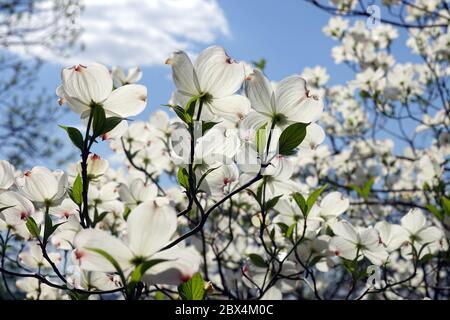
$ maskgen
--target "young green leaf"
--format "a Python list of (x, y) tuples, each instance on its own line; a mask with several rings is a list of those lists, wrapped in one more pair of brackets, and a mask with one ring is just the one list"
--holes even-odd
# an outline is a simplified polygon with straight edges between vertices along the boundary
[(102, 106), (98, 105), (94, 105), (92, 108), (92, 119), (93, 137), (96, 138), (101, 135), (102, 135), (103, 130), (106, 120), (106, 116), (105, 111)]
[(81, 150), (83, 149), (83, 137), (80, 131), (77, 129), (73, 127), (69, 127), (60, 125), (60, 127), (66, 131), (70, 139), (75, 146)]
[(80, 175), (77, 175), (76, 179), (74, 181), (70, 194), (72, 199), (77, 205), (81, 205), (83, 200), (82, 195), (83, 188), (82, 184), (82, 180)]
[(266, 140), (266, 131), (267, 123), (258, 128), (256, 132), (256, 143), (257, 151), (260, 155), (261, 154), (264, 152)]
[(186, 113), (187, 114), (192, 118), (194, 117), (195, 109), (196, 104), (199, 98), (198, 96), (195, 96), (191, 98), (186, 105), (185, 109), (184, 109)]
[(206, 296), (205, 284), (203, 279), (200, 273), (196, 273), (190, 280), (178, 286), (178, 290), (181, 300), (204, 300)]
[(260, 60), (256, 61), (252, 61), (253, 66), (256, 68), (262, 70), (260, 71), (264, 71), (267, 62), (266, 59), (262, 58)]
[(267, 211), (275, 207), (275, 205), (278, 203), (279, 199), (284, 195), (281, 195), (277, 196), (273, 198), (266, 202), (265, 206), (265, 210)]
[(279, 140), (278, 145), (279, 151), (278, 149), (279, 154), (287, 156), (295, 154), (295, 149), (299, 146), (306, 136), (306, 129), (309, 123), (294, 123), (286, 128), (281, 134)]
[(351, 184), (350, 187), (362, 198), (367, 201), (372, 187), (375, 180), (374, 176), (373, 178), (372, 176), (364, 185), (362, 188), (354, 184)]
[(288, 238), (292, 238), (294, 232), (295, 226), (296, 228), (297, 223), (292, 223), (294, 224), (290, 225), (286, 233), (286, 237)]
[(248, 255), (251, 261), (255, 266), (263, 268), (267, 268), (268, 266), (268, 265), (264, 259), (259, 255), (257, 254), (253, 254), (253, 253)]
[(305, 217), (308, 213), (308, 210), (306, 201), (304, 197), (299, 193), (297, 192), (292, 195), (294, 200), (302, 212)]
[(125, 207), (123, 215), (125, 222), (128, 218), (130, 213), (131, 213), (131, 209), (129, 207)]
[(102, 129), (99, 131), (101, 132), (100, 135), (106, 134), (107, 133), (111, 131), (124, 120), (123, 118), (119, 117), (110, 117), (106, 118)]
[(185, 111), (184, 109), (177, 105), (169, 105), (180, 119), (187, 124), (191, 124), (192, 122), (192, 116)]
[(39, 238), (40, 234), (40, 228), (35, 221), (31, 216), (29, 216), (26, 221), (26, 226), (28, 230), (33, 237)]
[(189, 190), (189, 177), (188, 173), (186, 169), (180, 167), (178, 170), (178, 174), (177, 176), (179, 185), (183, 187), (184, 189)]
[(321, 187), (312, 192), (308, 197), (307, 202), (306, 200), (307, 209), (307, 213), (308, 215), (310, 211), (317, 200), (317, 199), (325, 189), (326, 189), (327, 185), (325, 185)]
[(145, 262), (138, 265), (134, 270), (131, 276), (130, 280), (130, 284), (139, 282), (144, 274), (148, 270), (152, 267), (160, 263), (168, 261), (169, 260), (163, 259), (156, 259), (152, 260), (146, 261)]
[(435, 217), (441, 221), (444, 219), (444, 214), (437, 208), (431, 204), (424, 205)]
[(209, 130), (215, 126), (215, 125), (219, 123), (220, 122), (208, 122), (202, 121), (202, 135), (203, 135)]
[(441, 198), (441, 203), (444, 213), (448, 216), (450, 216), (450, 201), (447, 197), (443, 196)]

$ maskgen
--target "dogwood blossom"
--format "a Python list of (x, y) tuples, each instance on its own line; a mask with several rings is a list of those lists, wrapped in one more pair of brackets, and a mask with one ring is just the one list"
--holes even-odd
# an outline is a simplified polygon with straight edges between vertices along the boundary
[(242, 85), (245, 76), (243, 63), (237, 62), (227, 55), (224, 49), (218, 46), (214, 46), (206, 49), (199, 55), (194, 65), (187, 55), (183, 51), (174, 52), (170, 58), (166, 60), (166, 64), (172, 65), (172, 73), (174, 82), (177, 88), (173, 95), (174, 102), (185, 106), (192, 97), (199, 96), (203, 96), (203, 100), (204, 108), (201, 112), (201, 120), (212, 120), (217, 118), (216, 114), (230, 121), (236, 122), (244, 117), (250, 109), (250, 103), (246, 98), (236, 93)]
[(100, 64), (95, 63), (87, 66), (79, 65), (63, 69), (61, 76), (62, 85), (58, 87), (56, 94), (60, 97), (60, 104), (67, 102), (69, 106), (75, 113), (79, 114), (84, 118), (88, 116), (91, 108), (94, 104), (102, 106), (108, 116), (117, 116), (125, 118), (136, 115), (142, 112), (146, 105), (147, 101), (147, 90), (145, 86), (134, 84), (125, 85), (113, 90), (113, 80), (110, 73), (106, 67)]

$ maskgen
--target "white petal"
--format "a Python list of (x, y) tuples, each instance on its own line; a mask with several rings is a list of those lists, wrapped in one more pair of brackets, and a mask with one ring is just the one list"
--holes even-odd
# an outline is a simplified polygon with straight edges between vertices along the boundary
[(126, 117), (135, 116), (143, 111), (147, 103), (147, 89), (144, 85), (131, 84), (120, 87), (112, 92), (104, 103), (103, 106), (106, 112), (112, 115), (117, 115), (125, 118)]
[(340, 192), (330, 192), (332, 193), (327, 194), (320, 203), (320, 207), (323, 214), (328, 216), (328, 215), (336, 217), (339, 216), (346, 211), (349, 207), (349, 199), (344, 197)]
[(332, 226), (332, 231), (333, 229), (334, 234), (354, 243), (358, 243), (358, 235), (354, 227), (348, 222), (344, 220), (338, 222)]
[(271, 98), (273, 93), (272, 86), (267, 78), (257, 69), (255, 69), (252, 74), (249, 75), (244, 83), (245, 93), (251, 102), (252, 108), (258, 112), (267, 114), (268, 115), (272, 115), (273, 111), (271, 104)]
[(311, 123), (306, 129), (307, 133), (304, 139), (300, 145), (300, 147), (311, 149), (314, 149), (319, 145), (325, 140), (325, 133), (321, 126), (320, 126), (315, 123)]
[[(254, 135), (256, 134), (256, 130), (257, 130), (270, 120), (271, 119), (267, 116), (263, 114), (254, 111), (250, 111), (246, 116), (242, 122), (240, 124), (240, 128), (243, 130), (253, 130)], [(254, 137), (248, 137), (250, 141), (254, 140)]]
[(171, 207), (167, 205), (160, 206), (156, 201), (149, 201), (141, 204), (131, 211), (127, 221), (127, 225), (129, 244), (131, 249), (136, 256), (149, 257), (168, 244), (176, 229), (177, 223), (177, 218), (175, 210)]
[(48, 169), (44, 167), (37, 166), (30, 171), (26, 172), (23, 177), (19, 177), (16, 181), (22, 194), (26, 197), (32, 201), (41, 202), (48, 200), (52, 200), (59, 191), (59, 182), (53, 173)]
[(386, 262), (389, 256), (387, 252), (385, 250), (381, 249), (379, 250), (374, 251), (372, 250), (363, 250), (363, 253), (366, 258), (370, 260), (370, 262), (371, 262), (376, 265), (380, 265)]
[(330, 241), (330, 250), (332, 250), (336, 256), (344, 258), (350, 260), (352, 260), (356, 258), (357, 250), (356, 245), (353, 243), (343, 238), (338, 236), (339, 237), (333, 237)]
[(111, 92), (113, 87), (113, 81), (108, 69), (104, 66), (100, 64), (95, 63), (87, 66), (78, 65), (71, 68), (66, 68), (62, 70), (62, 84), (65, 92), (69, 97), (77, 99), (88, 106), (92, 101), (99, 103), (103, 102)]
[(4, 160), (0, 160), (0, 189), (9, 189), (14, 183), (15, 177), (14, 168), (8, 161)]
[(367, 228), (361, 232), (359, 236), (360, 238), (360, 243), (364, 246), (371, 248), (370, 247), (378, 246), (380, 244), (379, 241), (379, 235), (376, 229), (371, 228)]
[(236, 123), (241, 120), (249, 113), (250, 109), (250, 101), (246, 97), (239, 95), (232, 95), (226, 97), (213, 99), (211, 102), (207, 103), (207, 106), (211, 109), (211, 113), (215, 114), (228, 120), (234, 123)]
[(213, 46), (206, 49), (199, 55), (194, 68), (197, 75), (201, 91), (209, 93), (215, 98), (225, 97), (233, 94), (241, 87), (245, 77), (244, 67), (244, 63), (238, 63), (228, 56), (223, 48), (217, 46)]
[(286, 78), (280, 81), (277, 85), (275, 91), (275, 97), (276, 109), (277, 113), (283, 113), (289, 109), (297, 106), (306, 99), (307, 86), (306, 82), (302, 77), (294, 75)]
[(420, 209), (414, 208), (416, 209), (411, 209), (405, 216), (401, 218), (401, 223), (404, 228), (409, 232), (412, 234), (415, 234), (425, 227), (426, 221), (426, 219), (424, 215)]
[(130, 262), (133, 257), (131, 252), (127, 246), (120, 240), (105, 231), (94, 229), (84, 229), (77, 234), (74, 240), (74, 245), (75, 249), (72, 256), (74, 263), (78, 264), (83, 269), (91, 271), (113, 272), (117, 271), (112, 264), (102, 255), (90, 249), (99, 249), (104, 251), (113, 257), (118, 262), (123, 271), (130, 267)]
[(165, 63), (172, 66), (172, 74), (173, 80), (178, 90), (179, 91), (187, 95), (195, 95), (199, 93), (199, 91), (196, 85), (196, 81), (194, 74), (194, 68), (191, 61), (186, 53), (182, 51), (178, 51), (173, 53), (171, 57)]
[(192, 247), (175, 246), (167, 250), (159, 252), (152, 256), (152, 259), (163, 259), (168, 261), (156, 265), (148, 270), (142, 280), (149, 284), (155, 284), (178, 285), (190, 278), (198, 271), (201, 261), (201, 257), (197, 250)]
[(444, 234), (441, 229), (437, 228), (438, 227), (431, 226), (420, 231), (417, 235), (417, 236), (422, 244), (429, 243), (441, 240), (444, 236)]

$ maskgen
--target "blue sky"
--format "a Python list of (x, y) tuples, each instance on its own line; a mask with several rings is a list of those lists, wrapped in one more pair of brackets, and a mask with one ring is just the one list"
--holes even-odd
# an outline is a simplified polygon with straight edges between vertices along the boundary
[[(288, 75), (301, 72), (304, 67), (312, 67), (318, 65), (325, 66), (331, 76), (330, 84), (342, 83), (350, 79), (354, 76), (345, 65), (336, 65), (331, 56), (331, 48), (337, 43), (324, 35), (322, 29), (328, 22), (330, 15), (301, 0), (285, 0), (281, 1), (267, 0), (248, 0), (244, 1), (230, 0), (219, 0), (218, 3), (227, 22), (228, 32), (216, 32), (215, 40), (204, 43), (195, 42), (189, 47), (190, 51), (199, 51), (210, 44), (218, 44), (224, 46), (232, 57), (238, 60), (252, 61), (264, 57), (267, 61), (266, 73), (272, 80), (279, 80)], [(170, 68), (162, 63), (162, 58), (160, 63), (142, 67), (144, 76), (141, 82), (149, 89), (149, 103), (147, 109), (137, 118), (146, 120), (151, 113), (167, 102), (174, 87), (170, 78)], [(50, 90), (54, 90), (60, 82), (60, 64), (46, 63), (40, 74), (41, 81)], [(79, 125), (79, 118), (69, 112), (59, 123), (69, 125)], [(398, 53), (397, 58), (410, 58), (403, 41), (401, 39), (395, 49)], [(48, 130), (57, 132), (61, 131), (56, 124), (48, 124)], [(109, 151), (104, 142), (102, 147), (96, 150), (103, 155)], [(94, 53), (89, 57), (93, 60), (97, 60)]]

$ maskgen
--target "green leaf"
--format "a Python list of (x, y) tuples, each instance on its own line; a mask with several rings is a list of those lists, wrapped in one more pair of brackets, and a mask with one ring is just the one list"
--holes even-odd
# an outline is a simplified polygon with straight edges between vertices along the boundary
[(200, 273), (196, 273), (190, 280), (178, 286), (178, 290), (181, 300), (204, 300), (206, 296), (206, 293), (204, 281)]
[(444, 218), (444, 214), (438, 209), (434, 206), (430, 204), (425, 205), (425, 207), (437, 218), (442, 221)]
[(261, 154), (264, 152), (266, 141), (266, 131), (267, 123), (263, 125), (256, 131), (256, 141), (257, 151), (260, 155)]
[(265, 206), (265, 210), (267, 211), (275, 207), (275, 205), (278, 203), (279, 199), (284, 195), (279, 195), (275, 197), (266, 202)]
[(248, 255), (251, 261), (255, 266), (263, 268), (267, 268), (268, 266), (268, 264), (266, 262), (260, 255), (252, 253)]
[(99, 214), (98, 215), (98, 211), (96, 208), (95, 213), (94, 219), (92, 223), (93, 223), (93, 227), (94, 227), (100, 222), (104, 219), (109, 212), (107, 211), (103, 212)]
[(219, 167), (211, 168), (206, 171), (201, 177), (198, 182), (197, 187), (198, 188), (199, 188), (201, 184), (208, 174), (209, 174), (213, 171), (219, 168), (220, 166)]
[(259, 70), (264, 71), (265, 68), (267, 63), (266, 59), (262, 58), (257, 61), (252, 61), (253, 66), (256, 68), (261, 69)]
[(184, 189), (189, 190), (189, 177), (188, 173), (186, 169), (180, 167), (178, 170), (178, 174), (177, 176), (179, 185), (183, 187)]
[(190, 116), (192, 118), (194, 117), (195, 109), (196, 104), (199, 98), (199, 96), (195, 96), (191, 98), (186, 105), (185, 109), (184, 109), (186, 114)]
[(256, 196), (256, 200), (257, 200), (259, 204), (261, 204), (263, 195), (263, 189), (266, 179), (264, 176), (263, 181), (263, 182), (259, 184), (259, 186), (257, 188)]
[(46, 244), (50, 235), (53, 225), (52, 219), (51, 218), (48, 212), (46, 212), (44, 216), (44, 234), (43, 241), (44, 245)]
[(278, 225), (280, 229), (283, 234), (286, 234), (289, 228), (290, 227), (286, 224), (281, 222), (278, 222), (277, 225)]
[(71, 197), (72, 199), (77, 205), (81, 205), (83, 200), (82, 193), (83, 192), (82, 179), (80, 175), (78, 174), (73, 184), (71, 191)]
[(362, 190), (362, 194), (361, 196), (366, 200), (368, 200), (369, 195), (372, 187), (375, 181), (375, 177), (371, 177), (365, 184)]
[(125, 222), (128, 218), (130, 213), (131, 213), (131, 209), (129, 207), (125, 207), (125, 209), (123, 215)]
[(35, 221), (31, 216), (29, 216), (26, 221), (26, 226), (28, 230), (33, 237), (39, 238), (40, 234), (40, 228)]
[(215, 126), (215, 125), (219, 123), (220, 122), (208, 122), (202, 121), (202, 135), (203, 135), (209, 130)]
[(309, 214), (310, 211), (317, 200), (317, 199), (325, 189), (326, 189), (327, 185), (325, 185), (321, 187), (312, 192), (308, 197), (307, 202), (306, 200), (307, 210), (307, 214), (305, 215)]
[(183, 108), (177, 105), (168, 105), (169, 107), (173, 109), (173, 110), (180, 119), (187, 124), (191, 124), (192, 122), (192, 116), (186, 112)]
[(152, 267), (160, 263), (168, 261), (167, 259), (153, 259), (155, 260), (150, 260), (140, 264), (135, 268), (131, 276), (130, 280), (130, 284), (139, 282), (144, 274), (148, 270)]
[(305, 198), (299, 193), (297, 192), (293, 194), (293, 198), (302, 212), (305, 217), (308, 214), (307, 205)]
[(447, 216), (450, 216), (450, 201), (447, 197), (443, 196), (441, 198), (441, 204), (444, 211)]
[(105, 111), (102, 106), (98, 105), (94, 105), (92, 108), (92, 119), (93, 137), (95, 138), (101, 135), (102, 135), (103, 130), (106, 120), (106, 116)]
[(294, 123), (285, 129), (280, 136), (278, 144), (279, 150), (278, 149), (279, 154), (287, 156), (295, 154), (295, 149), (299, 146), (304, 139), (306, 135), (306, 129), (309, 123)]
[(361, 188), (354, 184), (351, 184), (350, 187), (361, 197), (365, 200), (367, 201), (372, 187), (374, 183), (375, 179), (375, 177), (371, 177), (364, 185), (363, 188)]
[(110, 254), (105, 251), (101, 249), (95, 248), (85, 248), (87, 249), (94, 252), (99, 254), (109, 261), (110, 262), (116, 270), (120, 277), (122, 282), (122, 285), (126, 285), (126, 279), (122, 270), (119, 264)]
[(294, 230), (297, 224), (298, 223), (294, 223), (290, 226), (289, 227), (286, 233), (286, 237), (288, 238), (292, 238)]
[(359, 93), (359, 95), (363, 98), (368, 98), (370, 97), (370, 93), (364, 90), (361, 90)]
[(124, 120), (123, 118), (119, 117), (110, 117), (106, 118), (102, 129), (99, 131), (101, 132), (100, 135), (106, 134), (107, 133), (111, 131)]
[(54, 225), (49, 213), (47, 211), (44, 216), (44, 229), (43, 244), (46, 245), (51, 235), (55, 232), (58, 227), (66, 222), (59, 223), (55, 225)]
[(80, 131), (77, 129), (73, 127), (69, 127), (60, 125), (60, 127), (66, 131), (70, 139), (75, 146), (81, 150), (83, 149), (83, 137)]

